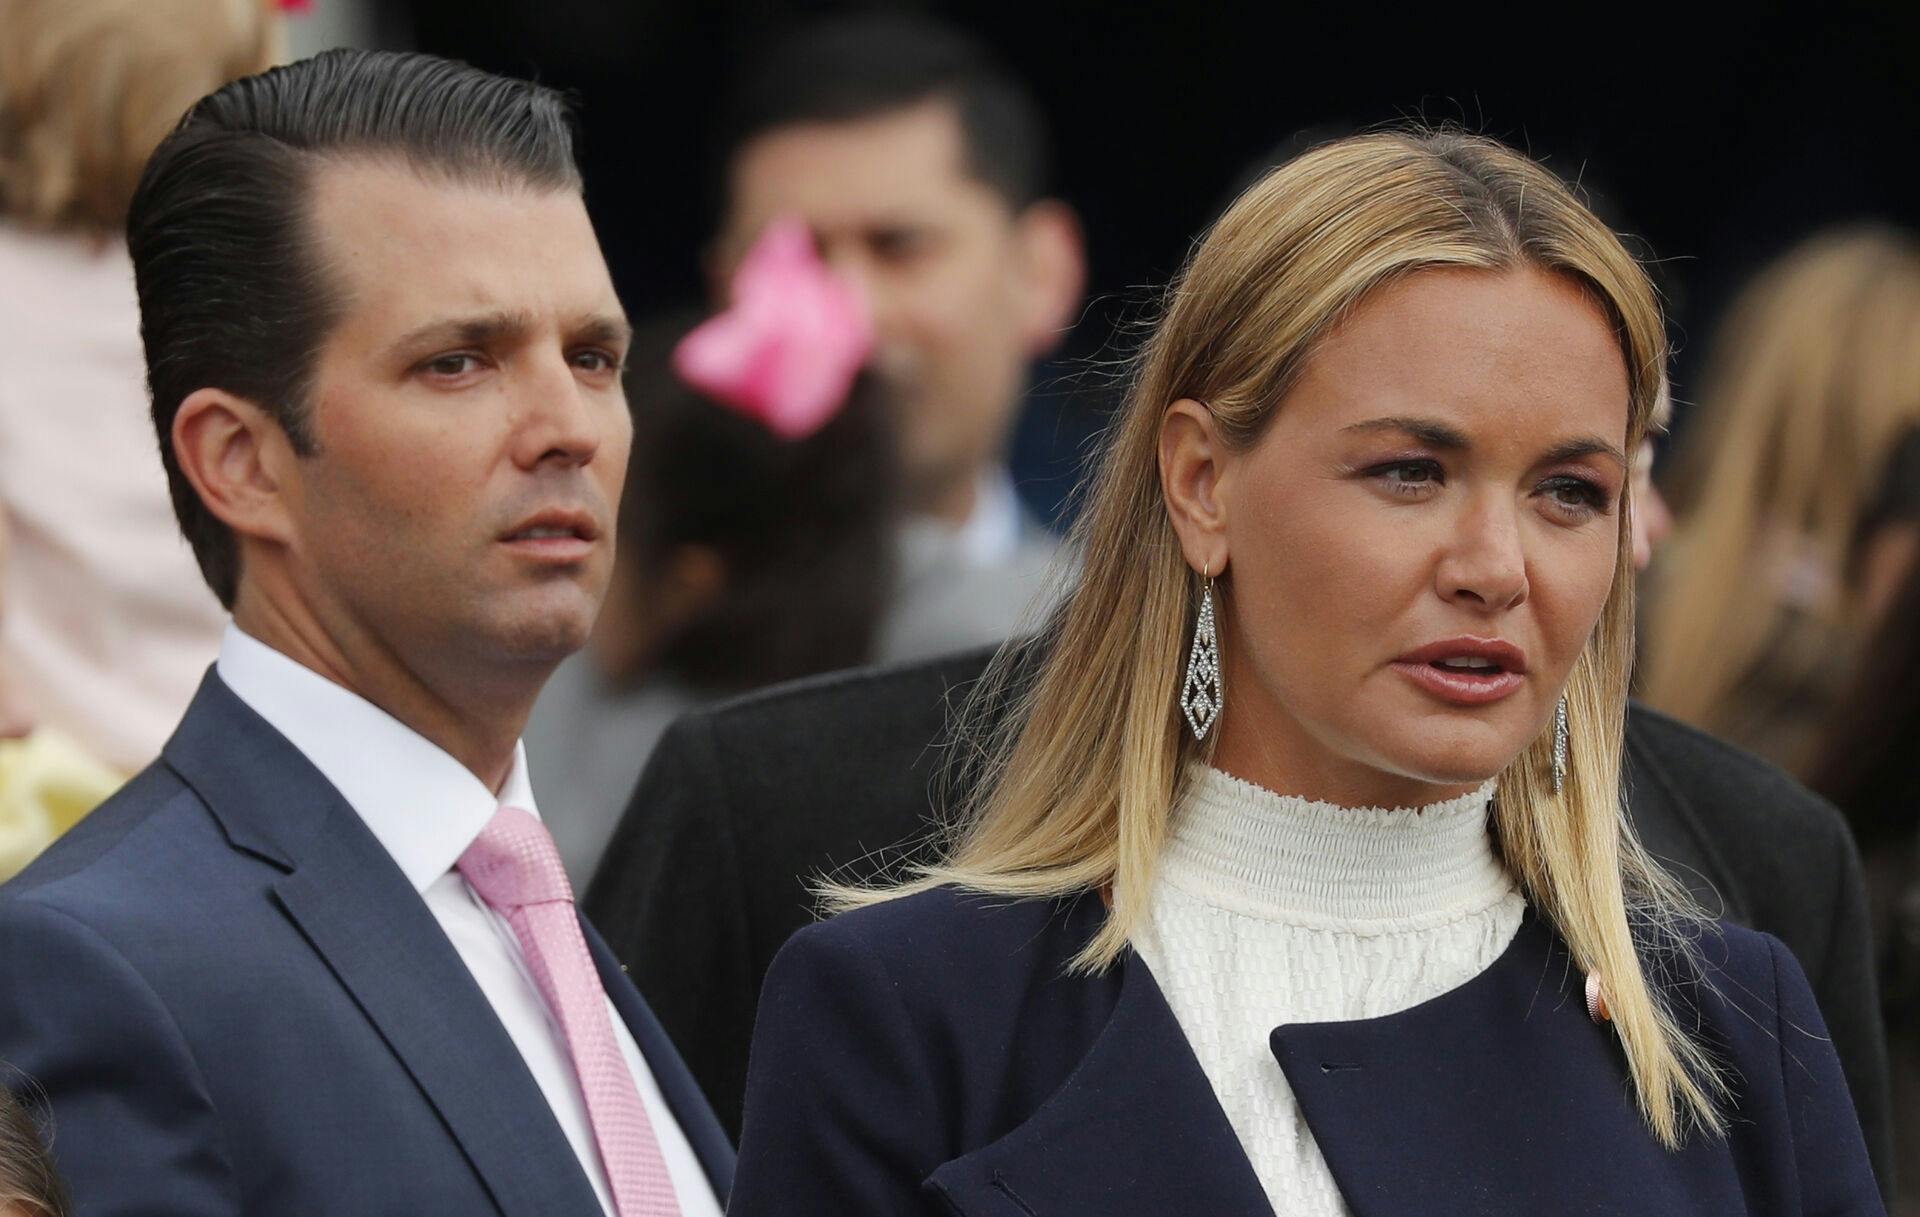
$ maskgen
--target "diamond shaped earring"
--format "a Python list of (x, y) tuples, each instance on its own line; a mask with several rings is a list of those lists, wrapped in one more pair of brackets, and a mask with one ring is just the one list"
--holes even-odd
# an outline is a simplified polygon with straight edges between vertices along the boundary
[(1203, 741), (1218, 718), (1222, 707), (1222, 679), (1209, 563), (1203, 573), (1202, 598), (1180, 701), (1181, 707), (1196, 739)]

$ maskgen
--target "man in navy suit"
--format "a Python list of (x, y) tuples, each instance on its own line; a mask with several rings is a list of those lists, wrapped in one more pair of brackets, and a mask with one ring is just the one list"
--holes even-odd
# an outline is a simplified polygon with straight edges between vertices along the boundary
[(548, 672), (587, 638), (607, 580), (630, 425), (619, 379), (628, 329), (583, 205), (565, 105), (550, 91), (424, 56), (337, 51), (231, 84), (199, 103), (149, 163), (129, 219), (156, 424), (182, 530), (234, 620), (217, 662), (161, 758), (0, 893), (0, 1056), (46, 1088), (55, 1122), (54, 1151), (82, 1214), (718, 1214), (733, 1170), (726, 1138), (649, 1009), (572, 902), (528, 781), (519, 733)]

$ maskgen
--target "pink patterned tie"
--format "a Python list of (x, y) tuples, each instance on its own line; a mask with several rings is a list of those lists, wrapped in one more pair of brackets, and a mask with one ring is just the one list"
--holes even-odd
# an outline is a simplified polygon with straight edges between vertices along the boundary
[(603, 988), (585, 942), (562, 863), (549, 833), (534, 814), (503, 805), (457, 862), (457, 868), (476, 892), (510, 923), (544, 999), (559, 1021), (584, 1096), (589, 1117), (619, 1217), (679, 1217), (680, 1210), (652, 1125), (614, 1033)]

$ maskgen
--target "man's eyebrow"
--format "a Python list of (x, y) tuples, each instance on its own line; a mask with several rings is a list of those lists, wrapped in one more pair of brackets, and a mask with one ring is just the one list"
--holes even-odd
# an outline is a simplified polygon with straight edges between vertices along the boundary
[[(1464, 451), (1472, 447), (1468, 437), (1455, 427), (1441, 421), (1404, 416), (1389, 416), (1355, 423), (1342, 428), (1343, 432), (1399, 431), (1435, 448)], [(1619, 447), (1597, 436), (1582, 436), (1563, 441), (1548, 449), (1540, 459), (1539, 464), (1552, 464), (1597, 455), (1610, 459), (1624, 468), (1628, 462)]]
[(483, 345), (530, 330), (534, 323), (531, 314), (517, 310), (505, 310), (497, 312), (464, 317), (444, 318), (427, 323), (406, 333), (393, 343), (394, 350), (443, 345)]
[[(498, 312), (465, 317), (445, 318), (425, 324), (405, 334), (392, 345), (395, 350), (404, 351), (448, 345), (483, 346), (522, 335), (536, 327), (533, 315), (523, 310), (504, 310)], [(579, 318), (566, 327), (569, 340), (622, 346), (632, 338), (632, 326), (626, 317), (618, 313), (596, 313)]]
[(583, 317), (567, 328), (572, 340), (608, 345), (624, 345), (632, 339), (633, 327), (625, 315), (602, 313)]

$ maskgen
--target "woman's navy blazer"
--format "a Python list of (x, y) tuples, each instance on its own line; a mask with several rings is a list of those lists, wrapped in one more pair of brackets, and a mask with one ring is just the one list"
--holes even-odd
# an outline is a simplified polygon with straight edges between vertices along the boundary
[[(939, 889), (841, 916), (803, 931), (780, 952), (762, 989), (730, 1215), (955, 1213), (969, 1217), (1106, 1217), (1271, 1214), (1255, 1173), (1146, 964), (1131, 954), (1097, 977), (1066, 972), (1105, 914), (1094, 894), (1068, 901), (1013, 901)], [(1840, 1069), (1801, 968), (1777, 939), (1728, 925), (1700, 943), (1706, 983), (1674, 984), (1669, 997), (1727, 1068), (1734, 1090), (1726, 1137), (1695, 1136), (1677, 1153), (1654, 1141), (1636, 1110), (1612, 1026), (1594, 1024), (1583, 1006), (1583, 979), (1556, 933), (1530, 912), (1510, 946), (1488, 970), (1452, 991), (1397, 1014), (1368, 1020), (1275, 1027), (1269, 1044), (1355, 1217), (1553, 1214), (1844, 1216), (1884, 1213)]]

